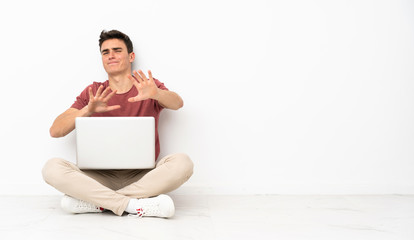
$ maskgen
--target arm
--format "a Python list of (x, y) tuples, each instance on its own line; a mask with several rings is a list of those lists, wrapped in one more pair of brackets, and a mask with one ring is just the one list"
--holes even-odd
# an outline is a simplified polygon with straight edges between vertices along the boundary
[(89, 90), (89, 100), (88, 105), (79, 110), (75, 108), (70, 108), (56, 118), (49, 131), (51, 136), (56, 138), (65, 136), (71, 132), (75, 127), (75, 121), (76, 117), (90, 117), (93, 113), (106, 112), (121, 108), (120, 105), (108, 106), (107, 103), (112, 96), (116, 93), (116, 90), (109, 93), (110, 89), (108, 86), (102, 93), (103, 86), (100, 86), (97, 91), (95, 96), (93, 95), (91, 87)]
[(75, 121), (76, 117), (87, 117), (91, 115), (87, 110), (88, 106), (85, 106), (85, 107), (80, 110), (79, 110), (75, 108), (70, 108), (58, 116), (53, 123), (49, 131), (51, 136), (55, 138), (57, 138), (65, 136), (70, 133), (74, 128), (75, 130)]
[(161, 105), (162, 106), (169, 109), (176, 110), (181, 109), (179, 108), (183, 107), (183, 101), (181, 97), (176, 93), (171, 91), (159, 89), (157, 95), (154, 96), (153, 99), (157, 100)]
[(176, 93), (171, 91), (159, 89), (156, 85), (152, 76), (152, 72), (148, 70), (149, 80), (141, 70), (137, 71), (139, 72), (134, 71), (134, 77), (128, 75), (128, 77), (132, 82), (138, 91), (138, 96), (128, 99), (129, 102), (133, 102), (140, 101), (148, 99), (152, 99), (156, 100), (164, 107), (170, 109), (177, 110), (183, 106), (183, 101), (181, 97)]

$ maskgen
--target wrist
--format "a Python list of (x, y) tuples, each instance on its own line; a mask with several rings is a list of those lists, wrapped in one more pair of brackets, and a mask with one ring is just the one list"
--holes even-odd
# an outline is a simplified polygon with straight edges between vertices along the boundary
[(90, 112), (89, 109), (88, 105), (84, 107), (81, 111), (81, 116), (84, 117), (90, 117), (93, 113), (94, 112)]
[(161, 89), (157, 88), (157, 92), (156, 93), (152, 98), (153, 99), (159, 101), (160, 97), (161, 97), (162, 91)]

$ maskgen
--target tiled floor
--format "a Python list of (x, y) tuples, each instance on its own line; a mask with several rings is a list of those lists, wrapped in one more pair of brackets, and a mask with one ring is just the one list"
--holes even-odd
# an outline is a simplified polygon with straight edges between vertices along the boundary
[(299, 195), (295, 196), (279, 195), (245, 195), (239, 196), (231, 195), (227, 196), (217, 195), (172, 195), (176, 205), (176, 215), (171, 219), (147, 218), (138, 219), (125, 216), (119, 217), (109, 212), (94, 214), (80, 214), (76, 215), (65, 213), (59, 208), (60, 196), (0, 196), (1, 208), (0, 239), (106, 239), (261, 239), (274, 239), (289, 240), (293, 239), (366, 240), (414, 240), (414, 195), (322, 196)]

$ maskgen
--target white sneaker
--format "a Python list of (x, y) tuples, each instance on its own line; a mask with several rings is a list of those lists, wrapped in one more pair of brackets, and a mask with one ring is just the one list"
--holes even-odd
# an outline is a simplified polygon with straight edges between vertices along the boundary
[(61, 204), (61, 208), (66, 211), (72, 213), (94, 213), (103, 212), (104, 208), (98, 207), (90, 203), (77, 199), (71, 197), (67, 195), (62, 196)]
[(136, 209), (136, 213), (132, 213), (127, 216), (140, 217), (159, 217), (168, 218), (173, 216), (175, 212), (175, 209), (174, 204), (172, 200), (169, 196), (162, 194), (160, 195), (155, 197), (138, 199), (136, 200), (134, 208)]

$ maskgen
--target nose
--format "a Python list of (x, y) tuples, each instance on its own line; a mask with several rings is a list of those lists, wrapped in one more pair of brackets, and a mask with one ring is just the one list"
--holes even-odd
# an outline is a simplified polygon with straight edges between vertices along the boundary
[(109, 51), (108, 55), (109, 59), (113, 59), (115, 56), (115, 55), (113, 51)]

